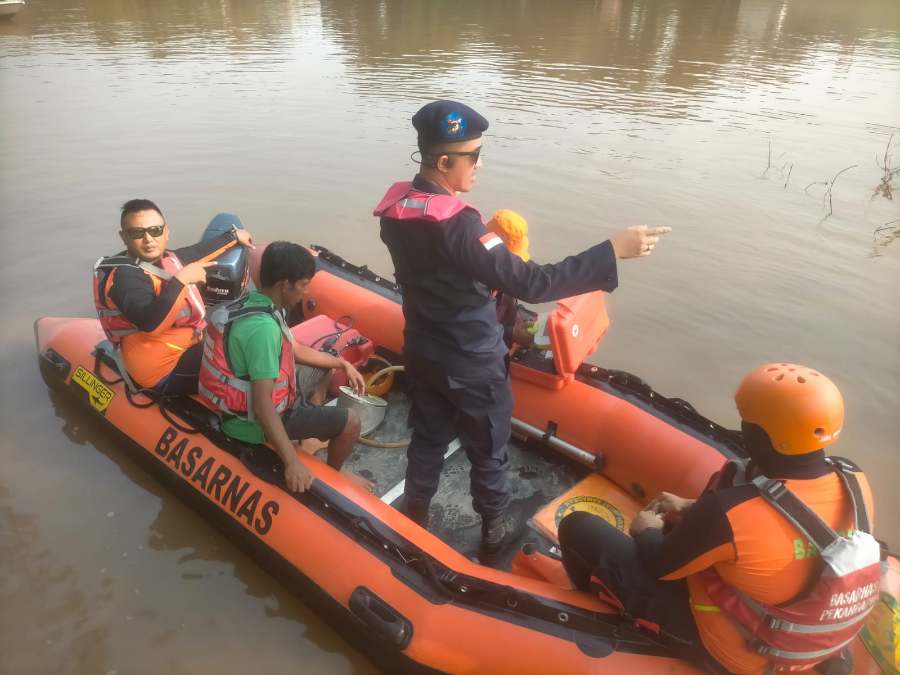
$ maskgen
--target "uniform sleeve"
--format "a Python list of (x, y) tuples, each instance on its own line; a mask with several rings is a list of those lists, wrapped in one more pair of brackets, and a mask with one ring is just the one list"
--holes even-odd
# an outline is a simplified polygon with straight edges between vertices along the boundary
[(169, 328), (176, 318), (182, 297), (186, 294), (186, 287), (174, 277), (162, 283), (159, 296), (154, 295), (152, 280), (140, 269), (125, 266), (115, 269), (115, 275), (109, 296), (124, 317), (130, 321), (141, 331), (153, 334)]
[(445, 240), (450, 258), (476, 279), (490, 288), (501, 290), (528, 303), (537, 303), (555, 300), (596, 290), (613, 291), (618, 285), (616, 262), (611, 243), (606, 241), (576, 255), (570, 256), (555, 264), (540, 265), (532, 261), (524, 262), (507, 248), (497, 236), (488, 232), (476, 212), (465, 210), (446, 226)]
[(236, 245), (237, 241), (233, 232), (226, 232), (209, 240), (203, 241), (193, 245), (181, 248), (174, 251), (180, 261), (185, 265), (194, 262), (200, 261), (204, 262), (213, 259), (222, 253)]
[(272, 321), (265, 319), (261, 321), (252, 321), (241, 334), (240, 339), (243, 350), (249, 380), (276, 380), (280, 372), (280, 362), (282, 334), (278, 326)]
[(687, 512), (679, 524), (668, 535), (657, 529), (646, 529), (635, 538), (642, 560), (649, 571), (658, 578), (666, 580), (680, 579), (705, 569), (716, 563), (736, 560), (736, 554), (730, 522), (715, 493), (709, 492), (702, 495)]

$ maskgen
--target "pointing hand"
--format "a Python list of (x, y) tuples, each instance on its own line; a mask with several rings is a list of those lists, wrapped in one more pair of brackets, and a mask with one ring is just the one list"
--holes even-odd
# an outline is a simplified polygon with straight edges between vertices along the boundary
[(672, 227), (650, 227), (645, 225), (629, 226), (610, 237), (616, 258), (623, 259), (628, 258), (649, 256), (661, 236), (671, 232)]

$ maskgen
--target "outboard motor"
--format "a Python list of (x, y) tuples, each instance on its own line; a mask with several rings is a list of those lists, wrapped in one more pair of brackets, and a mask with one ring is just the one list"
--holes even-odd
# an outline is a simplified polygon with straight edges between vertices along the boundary
[[(249, 278), (250, 269), (247, 251), (243, 246), (236, 246), (222, 253), (215, 261), (217, 265), (207, 268), (207, 282), (202, 292), (206, 306), (210, 307), (239, 298), (243, 293)], [(239, 229), (243, 228), (241, 221), (235, 214), (221, 213), (213, 218), (203, 233), (201, 240), (205, 241), (230, 231), (235, 227)]]

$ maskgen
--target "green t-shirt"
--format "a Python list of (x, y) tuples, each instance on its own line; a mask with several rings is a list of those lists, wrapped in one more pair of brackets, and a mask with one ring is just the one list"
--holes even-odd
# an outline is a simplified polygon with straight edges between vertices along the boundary
[[(252, 380), (277, 380), (280, 372), (280, 363), (283, 335), (277, 320), (267, 314), (260, 313), (239, 319), (233, 322), (228, 333), (226, 351), (235, 376)], [(264, 443), (265, 437), (261, 424), (230, 416), (222, 422), (222, 432), (238, 440), (249, 443)], [(250, 293), (243, 306), (274, 306), (271, 300), (263, 294), (255, 290)]]

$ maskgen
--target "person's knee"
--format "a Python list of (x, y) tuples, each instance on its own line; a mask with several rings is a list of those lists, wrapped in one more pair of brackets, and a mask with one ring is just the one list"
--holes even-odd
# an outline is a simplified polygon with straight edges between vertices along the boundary
[[(563, 518), (560, 523), (558, 529), (558, 536), (561, 545), (570, 545), (583, 538), (588, 530), (595, 530), (598, 526), (597, 520), (604, 523), (603, 519), (590, 513), (583, 511), (574, 511)], [(596, 536), (596, 532), (591, 534)]]

